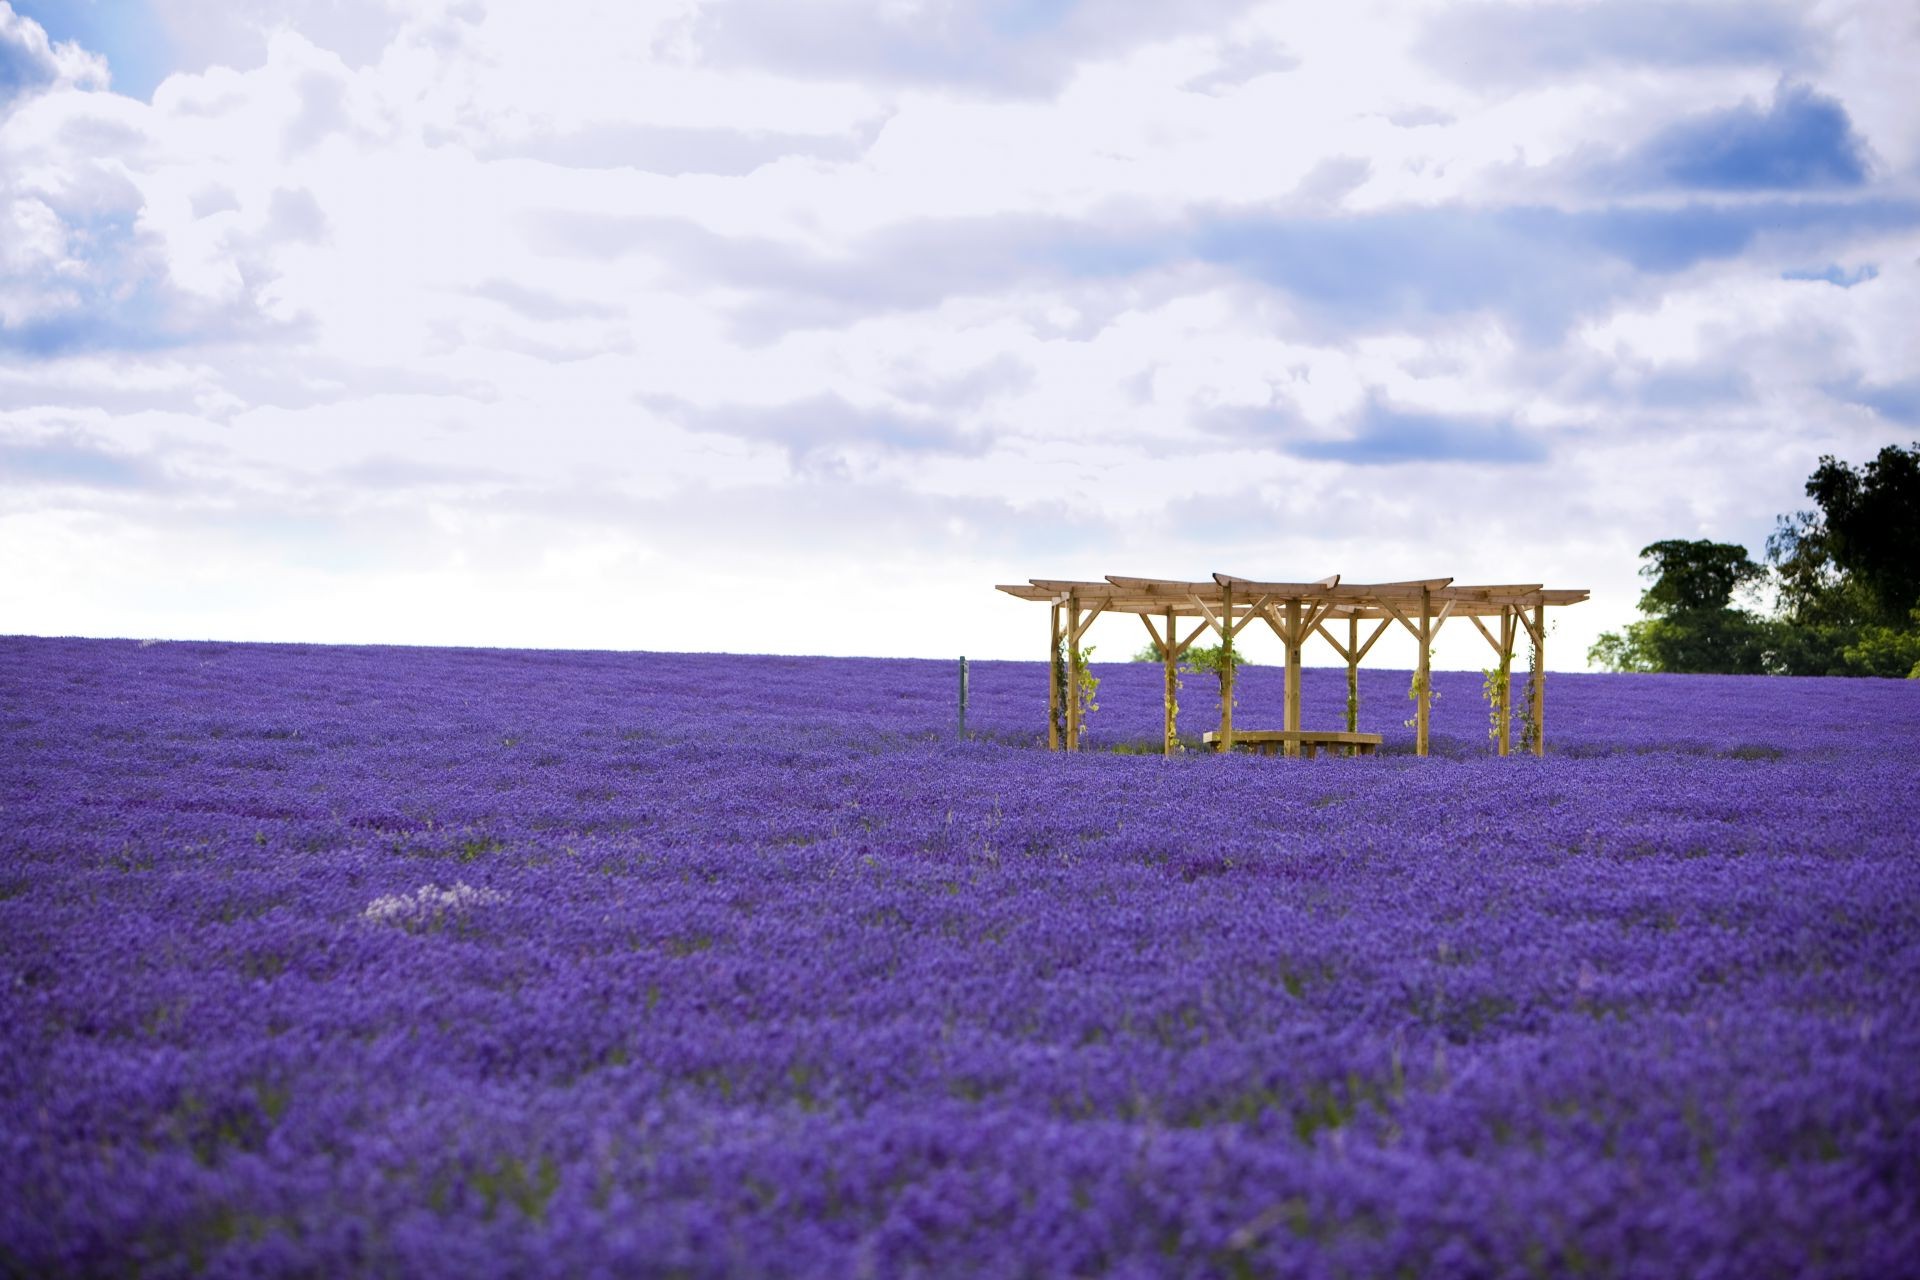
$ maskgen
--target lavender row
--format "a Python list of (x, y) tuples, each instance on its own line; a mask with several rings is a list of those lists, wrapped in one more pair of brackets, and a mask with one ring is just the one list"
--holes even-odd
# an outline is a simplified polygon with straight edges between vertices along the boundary
[[(1364, 673), (1362, 719), (1402, 753), (1351, 761), (1044, 753), (1045, 671), (1037, 664), (976, 664), (970, 742), (954, 743), (951, 663), (192, 645), (0, 640), (0, 1274), (150, 1274), (1340, 1274), (1903, 1275), (1920, 1249), (1920, 863), (1920, 688), (1895, 682), (1550, 676), (1547, 760), (1491, 758), (1477, 674), (1437, 675), (1436, 759), (1411, 758), (1405, 673)], [(1092, 746), (1157, 738), (1159, 671), (1105, 667)], [(1278, 672), (1243, 677), (1238, 721), (1278, 720)], [(1307, 672), (1307, 721), (1338, 722), (1343, 673)], [(1204, 682), (1188, 677), (1183, 715), (1211, 727)]]

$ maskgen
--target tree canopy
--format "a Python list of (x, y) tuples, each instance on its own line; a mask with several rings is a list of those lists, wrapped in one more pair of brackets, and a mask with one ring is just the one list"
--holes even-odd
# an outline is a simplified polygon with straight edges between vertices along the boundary
[(1780, 517), (1766, 547), (1776, 577), (1780, 609), (1774, 668), (1791, 674), (1908, 675), (1920, 671), (1920, 442), (1907, 449), (1890, 445), (1859, 469), (1825, 455), (1805, 488), (1818, 508)]
[[(1589, 651), (1589, 660), (1616, 671), (1642, 671), (1920, 676), (1920, 442), (1907, 450), (1890, 444), (1859, 469), (1825, 455), (1805, 487), (1816, 508), (1781, 516), (1766, 545), (1767, 567), (1755, 563), (1740, 544), (1665, 539), (1641, 549), (1642, 575), (1653, 581), (1638, 603), (1645, 618), (1602, 636)], [(1736, 593), (1772, 587), (1776, 605), (1772, 616), (1733, 606)]]
[(1589, 659), (1615, 670), (1758, 674), (1765, 670), (1766, 623), (1754, 613), (1733, 607), (1735, 592), (1764, 580), (1767, 569), (1751, 560), (1744, 546), (1708, 541), (1663, 540), (1641, 549), (1641, 575), (1653, 581), (1638, 603), (1646, 618), (1630, 625), (1621, 633), (1605, 633), (1589, 652)]

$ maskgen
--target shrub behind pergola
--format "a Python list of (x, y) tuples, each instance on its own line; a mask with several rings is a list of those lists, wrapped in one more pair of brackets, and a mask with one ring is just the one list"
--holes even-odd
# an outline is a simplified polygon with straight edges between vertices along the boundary
[[(1222, 643), (1220, 746), (1230, 751), (1233, 740), (1233, 647), (1235, 638), (1255, 619), (1264, 620), (1285, 645), (1284, 728), (1300, 731), (1301, 652), (1306, 641), (1317, 633), (1345, 660), (1353, 688), (1360, 662), (1396, 620), (1413, 635), (1419, 649), (1414, 684), (1417, 755), (1429, 755), (1431, 647), (1441, 627), (1452, 617), (1467, 617), (1494, 649), (1498, 662), (1498, 752), (1511, 752), (1507, 707), (1515, 640), (1522, 629), (1533, 639), (1537, 658), (1531, 676), (1532, 743), (1534, 754), (1544, 754), (1544, 660), (1545, 608), (1586, 601), (1587, 590), (1544, 588), (1541, 584), (1455, 585), (1450, 578), (1371, 584), (1342, 584), (1338, 575), (1310, 583), (1263, 582), (1217, 573), (1208, 581), (1194, 582), (1115, 576), (1099, 581), (1030, 579), (1028, 585), (1001, 585), (998, 591), (1050, 605), (1049, 690), (1049, 748), (1078, 750), (1081, 732), (1079, 698), (1069, 694), (1081, 681), (1081, 640), (1094, 620), (1106, 612), (1138, 615), (1163, 656), (1165, 672), (1165, 751), (1176, 751), (1176, 664), (1202, 635), (1213, 631)], [(1063, 689), (1055, 659), (1064, 641), (1067, 653), (1067, 688)], [(1180, 639), (1181, 622), (1196, 621), (1193, 631)], [(1065, 699), (1064, 743), (1057, 715)], [(1285, 753), (1298, 755), (1299, 743), (1289, 741)], [(1345, 641), (1334, 633), (1345, 622)]]

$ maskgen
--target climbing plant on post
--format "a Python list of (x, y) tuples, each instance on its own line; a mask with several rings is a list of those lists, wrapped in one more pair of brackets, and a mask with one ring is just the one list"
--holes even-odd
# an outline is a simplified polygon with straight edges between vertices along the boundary
[(1529, 672), (1523, 696), (1521, 723), (1521, 750), (1525, 753), (1542, 754), (1539, 730), (1540, 646), (1530, 635), (1528, 650)]
[(1091, 647), (1082, 648), (1081, 640), (1092, 623), (1107, 607), (1107, 598), (1096, 598), (1084, 615), (1078, 591), (1068, 591), (1066, 605), (1065, 664), (1066, 750), (1078, 751), (1086, 714), (1098, 709), (1093, 697), (1100, 681), (1085, 669), (1092, 651)]
[(1101, 681), (1089, 669), (1090, 660), (1095, 651), (1095, 646), (1087, 646), (1083, 649), (1077, 649), (1074, 656), (1078, 673), (1073, 690), (1077, 708), (1076, 750), (1078, 746), (1079, 734), (1084, 732), (1087, 717), (1100, 708), (1095, 699)]
[(1482, 670), (1483, 679), (1482, 694), (1488, 705), (1488, 738), (1495, 745), (1496, 753), (1504, 756), (1509, 723), (1509, 710), (1506, 703), (1505, 690), (1507, 679), (1499, 665)]

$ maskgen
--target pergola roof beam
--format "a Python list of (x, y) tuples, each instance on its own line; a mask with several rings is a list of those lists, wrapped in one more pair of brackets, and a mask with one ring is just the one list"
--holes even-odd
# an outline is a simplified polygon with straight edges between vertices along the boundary
[(1340, 575), (1336, 574), (1314, 582), (1273, 582), (1252, 580), (1230, 575), (1217, 573), (1212, 576), (1219, 587), (1252, 596), (1269, 596), (1281, 598), (1306, 598), (1326, 595), (1340, 583)]
[(1234, 623), (1241, 621), (1243, 607), (1265, 599), (1269, 604), (1295, 598), (1324, 606), (1328, 618), (1378, 619), (1393, 616), (1395, 607), (1418, 603), (1423, 588), (1437, 605), (1451, 605), (1450, 615), (1492, 617), (1509, 607), (1561, 606), (1585, 602), (1591, 593), (1583, 589), (1549, 589), (1536, 584), (1448, 585), (1450, 578), (1377, 584), (1339, 583), (1333, 578), (1314, 583), (1265, 583), (1222, 575), (1213, 582), (1188, 582), (1115, 576), (1103, 581), (1036, 579), (1025, 585), (1003, 584), (996, 589), (1021, 599), (1061, 603), (1070, 595), (1088, 604), (1119, 612), (1163, 612), (1170, 607), (1182, 617), (1207, 617), (1218, 623), (1229, 590), (1242, 602), (1234, 605)]

